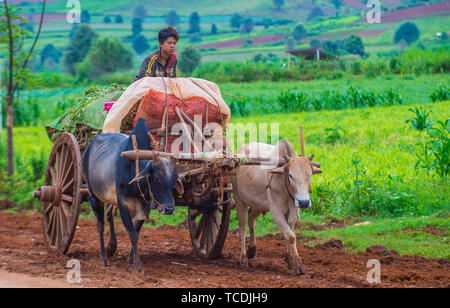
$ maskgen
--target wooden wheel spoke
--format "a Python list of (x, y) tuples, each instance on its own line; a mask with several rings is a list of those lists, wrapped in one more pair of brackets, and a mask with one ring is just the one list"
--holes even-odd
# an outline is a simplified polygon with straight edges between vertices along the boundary
[(69, 189), (70, 187), (74, 182), (74, 178), (72, 177), (68, 183), (66, 183), (62, 189), (62, 191), (63, 193), (67, 191), (68, 187)]
[(194, 237), (195, 239), (199, 239), (200, 235), (202, 234), (205, 227), (206, 221), (206, 215), (203, 215), (201, 218), (199, 223), (198, 223)]
[(53, 183), (56, 184), (58, 181), (56, 170), (55, 170), (54, 166), (49, 166), (52, 179), (53, 179)]
[(69, 204), (67, 202), (61, 201), (60, 206), (62, 209), (64, 215), (68, 223), (69, 222), (72, 220), (72, 216)]
[[(69, 167), (68, 168), (66, 164), (66, 169), (63, 177), (61, 181), (61, 184), (64, 185), (66, 184), (67, 177), (70, 173), (70, 172), (73, 167), (73, 161), (70, 161)], [(73, 182), (73, 176), (71, 179), (71, 182)]]
[(73, 201), (73, 197), (69, 195), (65, 194), (62, 194), (61, 199), (68, 202), (68, 203), (72, 203)]
[(48, 203), (48, 205), (44, 212), (44, 215), (48, 216), (49, 214), (52, 210), (54, 206), (54, 204), (52, 203)]
[(51, 234), (51, 239), (50, 244), (54, 246), (55, 246), (57, 238), (57, 231), (58, 227), (57, 216), (57, 211), (52, 211), (51, 224), (50, 223), (51, 228), (50, 229)]
[(58, 248), (60, 242), (62, 241), (60, 241), (62, 230), (61, 232), (60, 215), (60, 211), (59, 209), (55, 209), (56, 219), (55, 223), (56, 225), (56, 239), (55, 244)]
[(63, 145), (57, 155), (57, 157), (59, 156), (57, 168), (59, 179), (59, 181), (61, 185), (64, 184), (64, 177), (66, 173), (67, 155), (68, 157), (69, 151), (65, 145)]
[(206, 219), (204, 220), (206, 221), (205, 223), (202, 232), (200, 242), (200, 249), (205, 250), (206, 253), (206, 247), (205, 247), (207, 243), (207, 235), (208, 237), (207, 226), (208, 224)]
[(60, 184), (61, 182), (61, 150), (59, 149), (56, 153), (56, 159), (55, 163), (56, 175), (57, 183)]
[(66, 217), (64, 214), (62, 207), (60, 207), (58, 208), (59, 214), (60, 234), (59, 243), (62, 243), (62, 241), (66, 232), (67, 226), (67, 222)]

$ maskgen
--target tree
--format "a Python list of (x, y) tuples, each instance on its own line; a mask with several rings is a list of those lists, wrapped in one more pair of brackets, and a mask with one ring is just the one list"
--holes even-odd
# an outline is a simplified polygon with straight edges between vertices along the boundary
[(311, 39), (310, 46), (312, 48), (317, 49), (322, 48), (322, 43), (321, 41), (317, 39), (313, 39), (312, 41)]
[(165, 21), (169, 26), (175, 26), (181, 23), (180, 19), (175, 10), (171, 10), (166, 14)]
[(144, 6), (142, 5), (140, 5), (134, 9), (133, 12), (133, 18), (135, 18), (143, 20), (147, 18), (147, 12)]
[(264, 27), (266, 29), (270, 28), (269, 27), (269, 26), (273, 26), (274, 24), (273, 20), (270, 18), (264, 18), (261, 23)]
[(150, 48), (150, 46), (145, 36), (141, 35), (137, 35), (133, 40), (133, 41), (132, 45), (134, 50), (139, 54), (141, 54)]
[(286, 46), (285, 44), (286, 50), (287, 51), (292, 51), (296, 49), (296, 44), (295, 39), (291, 36), (289, 36), (286, 40)]
[(80, 75), (89, 75), (79, 77), (92, 77), (100, 76), (105, 73), (111, 73), (120, 70), (131, 69), (133, 62), (133, 57), (132, 52), (125, 47), (117, 38), (110, 38), (106, 37), (97, 39), (94, 41), (87, 57), (77, 68), (84, 73)]
[(307, 19), (307, 20), (311, 20), (318, 17), (323, 16), (325, 15), (321, 8), (320, 7), (316, 7), (308, 14)]
[(273, 0), (273, 4), (276, 9), (277, 10), (281, 10), (281, 8), (285, 3), (285, 1), (283, 0)]
[(395, 44), (399, 43), (402, 39), (409, 45), (414, 42), (417, 41), (420, 35), (420, 31), (419, 30), (415, 24), (411, 22), (405, 22), (407, 23), (403, 23), (395, 33), (394, 38), (394, 42)]
[(341, 0), (331, 0), (331, 2), (335, 7), (337, 11), (342, 5), (342, 4)]
[(195, 33), (190, 34), (189, 39), (190, 42), (192, 43), (201, 42), (202, 40), (202, 39), (199, 32), (195, 32)]
[(186, 48), (181, 51), (179, 60), (179, 64), (178, 64), (181, 71), (186, 74), (192, 74), (192, 73), (195, 69), (201, 62), (201, 55), (199, 51), (195, 48), (191, 46), (187, 46)]
[(351, 54), (356, 54), (362, 56), (364, 56), (365, 53), (363, 44), (362, 40), (359, 36), (353, 35), (351, 35), (345, 40), (344, 45), (344, 50), (345, 50)]
[(26, 30), (21, 29), (19, 22), (24, 23), (25, 19), (20, 16), (20, 7), (12, 6), (8, 5), (7, 0), (3, 0), (3, 6), (0, 7), (0, 11), (2, 18), (0, 18), (0, 43), (2, 50), (6, 52), (8, 61), (7, 77), (5, 82), (7, 91), (5, 99), (6, 101), (6, 117), (7, 139), (7, 146), (8, 176), (12, 176), (14, 172), (13, 134), (14, 118), (14, 107), (18, 105), (18, 101), (14, 102), (14, 97), (21, 84), (27, 76), (28, 71), (27, 66), (31, 56), (39, 38), (44, 18), (46, 5), (46, 0), (43, 1), (38, 30), (27, 54), (22, 49), (26, 33)]
[(105, 16), (103, 21), (105, 22), (103, 23), (108, 23), (108, 24), (112, 22), (111, 18), (107, 15)]
[(142, 24), (142, 20), (138, 18), (133, 18), (132, 21), (132, 36), (134, 37), (140, 34), (141, 33), (143, 29)]
[(43, 49), (41, 52), (41, 65), (44, 65), (45, 61), (49, 58), (53, 59), (55, 63), (59, 63), (60, 59), (62, 55), (62, 52), (56, 49), (53, 44), (47, 44)]
[(211, 26), (211, 33), (212, 35), (216, 35), (218, 31), (218, 29), (215, 23), (214, 22)]
[(236, 29), (240, 29), (243, 19), (239, 14), (235, 13), (231, 16), (230, 23), (231, 28)]
[(90, 14), (88, 10), (84, 9), (85, 10), (82, 10), (81, 14), (80, 18), (81, 16), (81, 23), (90, 23)]
[(302, 24), (297, 24), (294, 28), (292, 33), (292, 37), (297, 41), (299, 41), (306, 37), (307, 33), (306, 30)]
[(95, 32), (86, 24), (81, 24), (75, 31), (72, 38), (71, 37), (71, 42), (64, 57), (64, 64), (68, 70), (72, 75), (76, 75), (74, 64), (82, 62), (87, 55), (91, 46), (92, 42), (97, 36)]
[(190, 29), (189, 27), (188, 33), (193, 33), (200, 32), (200, 17), (198, 13), (197, 12), (193, 12), (190, 17), (189, 23), (190, 25)]
[(250, 18), (246, 18), (248, 19), (245, 19), (241, 26), (240, 31), (240, 32), (244, 34), (248, 34), (252, 31), (254, 27), (254, 23), (252, 19)]
[(119, 14), (120, 15), (116, 15), (115, 19), (115, 23), (121, 24), (122, 22), (123, 24), (123, 17)]

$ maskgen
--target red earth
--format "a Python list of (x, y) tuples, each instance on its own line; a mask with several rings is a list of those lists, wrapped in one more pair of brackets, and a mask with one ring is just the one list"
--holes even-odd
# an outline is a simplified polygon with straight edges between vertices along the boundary
[[(283, 256), (285, 244), (280, 234), (257, 237), (257, 256), (250, 261), (250, 268), (242, 269), (238, 266), (239, 254), (239, 239), (237, 234), (229, 234), (223, 252), (223, 257), (217, 260), (205, 260), (194, 257), (188, 230), (184, 227), (164, 226), (157, 229), (143, 228), (140, 235), (139, 249), (145, 273), (133, 274), (126, 272), (126, 260), (130, 245), (127, 234), (120, 221), (115, 221), (118, 238), (118, 249), (116, 254), (111, 260), (111, 265), (105, 268), (100, 265), (98, 256), (99, 252), (96, 224), (92, 221), (80, 220), (72, 245), (67, 256), (48, 254), (43, 241), (41, 219), (39, 215), (23, 215), (0, 212), (0, 272), (20, 273), (33, 278), (42, 278), (44, 286), (47, 280), (65, 282), (69, 269), (65, 267), (70, 259), (78, 259), (81, 265), (81, 283), (72, 286), (81, 287), (186, 287), (190, 288), (211, 287), (274, 287), (278, 288), (321, 287), (450, 287), (450, 261), (443, 259), (428, 259), (420, 256), (400, 255), (382, 246), (375, 246), (364, 253), (350, 254), (342, 250), (342, 241), (333, 240), (313, 248), (304, 245), (309, 239), (298, 236), (298, 251), (304, 262), (306, 269), (306, 275), (296, 276), (286, 266)], [(367, 282), (366, 277), (370, 269), (366, 265), (370, 259), (378, 259), (381, 263), (381, 284), (371, 284)], [(0, 274), (0, 283), (4, 282)]]
[(231, 40), (214, 43), (199, 45), (198, 48), (203, 48), (207, 49), (211, 48), (226, 49), (237, 48), (242, 47), (242, 45), (245, 41), (250, 40), (251, 40), (253, 45), (258, 45), (262, 44), (283, 41), (284, 37), (283, 33), (278, 35), (270, 35), (250, 37)]
[(448, 14), (450, 11), (450, 1), (442, 2), (433, 4), (414, 7), (402, 9), (390, 12), (382, 12), (381, 22), (392, 22), (427, 16), (430, 15)]

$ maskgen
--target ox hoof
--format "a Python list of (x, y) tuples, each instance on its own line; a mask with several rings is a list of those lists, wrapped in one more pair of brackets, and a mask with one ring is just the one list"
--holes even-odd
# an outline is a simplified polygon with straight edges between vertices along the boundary
[(109, 263), (108, 259), (100, 257), (100, 265), (103, 267), (107, 267), (110, 265), (110, 261)]
[(285, 261), (287, 264), (289, 270), (290, 270), (294, 269), (294, 265), (293, 265), (292, 261), (286, 253), (284, 256)]
[(129, 264), (127, 267), (127, 271), (130, 273), (143, 273), (143, 269), (142, 264)]
[(300, 265), (302, 266), (296, 268), (295, 271), (295, 275), (305, 275), (306, 273), (306, 271), (303, 265)]
[(305, 268), (301, 259), (299, 258), (295, 260), (294, 270), (296, 275), (304, 275), (306, 272)]
[(241, 258), (239, 264), (240, 268), (248, 268), (249, 266), (249, 262), (247, 257), (243, 258)]
[(112, 257), (115, 253), (117, 248), (117, 244), (115, 243), (109, 243), (107, 247), (106, 246), (106, 251), (107, 257)]
[(256, 246), (254, 247), (249, 247), (247, 251), (247, 255), (248, 259), (253, 259), (255, 257), (256, 253)]

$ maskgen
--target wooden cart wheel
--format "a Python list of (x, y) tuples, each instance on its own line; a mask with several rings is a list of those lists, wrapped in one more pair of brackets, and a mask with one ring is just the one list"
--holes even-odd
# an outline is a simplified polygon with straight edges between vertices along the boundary
[(206, 259), (216, 259), (220, 257), (228, 231), (230, 216), (231, 202), (226, 202), (231, 197), (231, 193), (224, 193), (224, 199), (226, 203), (221, 206), (207, 206), (200, 208), (188, 208), (188, 220), (191, 239), (195, 255), (198, 257)]
[(82, 184), (81, 153), (76, 139), (71, 133), (62, 133), (54, 144), (47, 166), (44, 185), (33, 195), (42, 201), (42, 213), (44, 238), (48, 249), (52, 252), (66, 254), (70, 247), (76, 229), (79, 213), (81, 200), (80, 189)]

